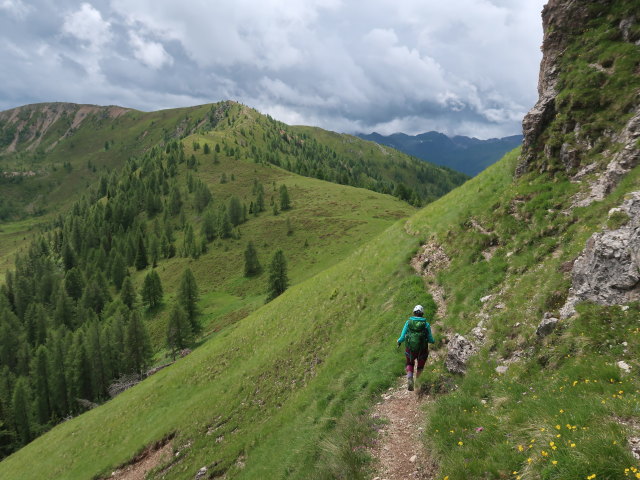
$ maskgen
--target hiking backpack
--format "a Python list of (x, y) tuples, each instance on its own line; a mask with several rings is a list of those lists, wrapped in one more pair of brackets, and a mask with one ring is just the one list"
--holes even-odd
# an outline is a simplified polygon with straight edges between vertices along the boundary
[(427, 345), (427, 334), (426, 321), (422, 320), (422, 321), (412, 318), (408, 319), (408, 328), (405, 339), (407, 348), (413, 352), (418, 352), (424, 350)]

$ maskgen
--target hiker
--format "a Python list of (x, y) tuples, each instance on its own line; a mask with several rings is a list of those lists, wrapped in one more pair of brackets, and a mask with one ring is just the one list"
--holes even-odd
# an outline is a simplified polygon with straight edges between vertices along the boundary
[(416, 305), (413, 310), (413, 315), (406, 322), (400, 336), (397, 341), (398, 348), (404, 340), (405, 342), (406, 370), (407, 374), (407, 387), (409, 391), (413, 391), (414, 387), (414, 381), (413, 377), (414, 367), (414, 363), (417, 359), (417, 369), (416, 378), (421, 374), (428, 357), (428, 344), (436, 343), (432, 335), (430, 324), (424, 319), (424, 308), (420, 305)]

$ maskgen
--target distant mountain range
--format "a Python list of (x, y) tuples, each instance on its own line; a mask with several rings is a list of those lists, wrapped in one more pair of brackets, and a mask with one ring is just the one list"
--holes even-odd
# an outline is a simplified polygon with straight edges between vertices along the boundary
[(484, 140), (462, 136), (449, 137), (439, 132), (432, 131), (413, 136), (397, 133), (387, 136), (374, 132), (370, 134), (357, 134), (358, 137), (391, 147), (426, 161), (448, 167), (471, 176), (475, 175), (497, 161), (506, 153), (519, 146), (522, 142), (522, 135), (515, 135), (502, 138), (495, 138)]

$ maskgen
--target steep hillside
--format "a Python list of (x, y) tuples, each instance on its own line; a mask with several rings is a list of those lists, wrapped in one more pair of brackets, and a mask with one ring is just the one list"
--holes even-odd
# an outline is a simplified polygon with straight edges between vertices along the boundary
[(412, 136), (400, 133), (385, 136), (374, 132), (370, 134), (358, 134), (360, 138), (391, 147), (418, 158), (462, 172), (470, 176), (474, 176), (501, 158), (506, 153), (519, 146), (522, 142), (522, 136), (518, 135), (484, 140), (462, 136), (451, 137), (438, 132), (432, 131)]

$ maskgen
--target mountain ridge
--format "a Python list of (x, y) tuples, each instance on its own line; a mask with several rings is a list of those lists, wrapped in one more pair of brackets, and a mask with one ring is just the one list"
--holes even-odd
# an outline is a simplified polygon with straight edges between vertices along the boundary
[(522, 143), (522, 135), (514, 135), (505, 137), (482, 140), (472, 137), (457, 135), (451, 136), (435, 131), (430, 131), (415, 135), (410, 135), (400, 132), (385, 136), (375, 132), (368, 134), (356, 134), (361, 138), (394, 148), (420, 159), (448, 167), (471, 176), (475, 175), (491, 164), (498, 160), (506, 153)]

